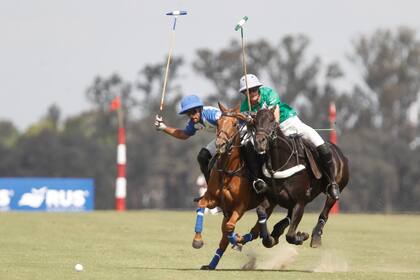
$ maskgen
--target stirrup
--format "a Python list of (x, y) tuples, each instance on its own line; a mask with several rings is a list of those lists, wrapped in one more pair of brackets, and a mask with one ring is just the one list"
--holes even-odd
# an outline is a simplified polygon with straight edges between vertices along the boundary
[[(254, 180), (252, 184), (254, 190), (257, 194), (264, 193), (268, 188), (267, 184), (261, 179), (257, 178), (259, 179)], [(263, 185), (261, 186), (257, 186), (258, 183), (260, 183)]]

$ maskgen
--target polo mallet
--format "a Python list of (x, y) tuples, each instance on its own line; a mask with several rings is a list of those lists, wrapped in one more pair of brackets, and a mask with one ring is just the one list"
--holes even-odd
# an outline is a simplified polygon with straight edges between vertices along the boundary
[(187, 11), (172, 11), (165, 14), (169, 16), (174, 16), (173, 26), (172, 31), (170, 47), (166, 66), (165, 74), (162, 92), (160, 106), (160, 112), (162, 112), (167, 82), (168, 75), (172, 52), (175, 39), (175, 34), (177, 18), (178, 16), (187, 15)]
[(241, 35), (242, 55), (242, 60), (243, 64), (245, 81), (246, 87), (246, 92), (248, 101), (249, 111), (251, 111), (251, 104), (250, 100), (248, 84), (247, 77), (247, 72), (246, 63), (245, 52), (243, 30), (243, 26), (246, 22), (248, 19), (247, 15), (246, 17), (245, 15), (237, 24), (235, 27), (235, 31), (241, 30)]

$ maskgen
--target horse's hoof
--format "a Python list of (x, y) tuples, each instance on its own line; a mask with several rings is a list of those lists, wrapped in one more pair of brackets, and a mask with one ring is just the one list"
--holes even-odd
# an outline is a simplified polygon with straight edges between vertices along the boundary
[(272, 248), (276, 243), (273, 237), (271, 236), (270, 235), (267, 239), (263, 239), (262, 242), (264, 246), (264, 247), (268, 248)]
[(213, 270), (216, 268), (213, 268), (208, 265), (203, 265), (203, 267), (202, 265), (200, 269), (203, 270)]
[(202, 248), (203, 244), (204, 244), (203, 240), (198, 240), (194, 239), (192, 243), (192, 247), (196, 249), (198, 249)]
[(302, 241), (302, 242), (307, 240), (308, 238), (309, 240), (309, 234), (305, 232), (303, 232), (300, 234)]
[(321, 236), (317, 235), (312, 235), (310, 245), (310, 247), (315, 248), (317, 248), (321, 246), (322, 244), (321, 240)]
[(304, 232), (298, 232), (297, 231), (296, 236), (292, 242), (288, 242), (291, 243), (295, 245), (302, 245), (304, 241), (305, 241), (309, 238), (309, 234)]

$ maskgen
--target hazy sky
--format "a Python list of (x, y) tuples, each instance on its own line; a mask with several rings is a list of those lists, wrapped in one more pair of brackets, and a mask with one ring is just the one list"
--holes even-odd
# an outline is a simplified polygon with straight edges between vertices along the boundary
[[(178, 19), (174, 55), (182, 55), (191, 60), (196, 49), (206, 47), (216, 50), (226, 46), (232, 38), (241, 38), (233, 29), (237, 21), (245, 15), (249, 17), (245, 31), (245, 39), (250, 41), (263, 38), (275, 43), (286, 34), (305, 33), (311, 40), (311, 52), (320, 56), (326, 62), (334, 60), (345, 61), (344, 55), (351, 50), (350, 42), (358, 35), (372, 32), (378, 28), (394, 28), (404, 25), (420, 31), (420, 0), (353, 0), (349, 1), (329, 0), (297, 0), (291, 1), (273, 0), (267, 1), (231, 0), (227, 1), (175, 0), (111, 0), (0, 0), (0, 97), (2, 101), (0, 118), (11, 120), (22, 129), (35, 122), (46, 112), (47, 107), (54, 103), (60, 107), (65, 118), (88, 108), (84, 92), (96, 75), (107, 76), (115, 72), (132, 82), (138, 72), (145, 64), (163, 61), (168, 53), (172, 19), (164, 14), (172, 10), (187, 10), (189, 15)], [(189, 82), (182, 86), (187, 91), (210, 91), (204, 82)]]

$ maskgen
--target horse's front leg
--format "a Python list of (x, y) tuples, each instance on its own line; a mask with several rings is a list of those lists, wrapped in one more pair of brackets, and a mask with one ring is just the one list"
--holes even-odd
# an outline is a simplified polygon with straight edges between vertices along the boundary
[(283, 219), (276, 223), (271, 234), (271, 235), (275, 240), (275, 244), (278, 244), (279, 237), (283, 234), (285, 229), (290, 225), (292, 215), (292, 211), (290, 210), (288, 210), (287, 216)]
[[(242, 238), (241, 236), (235, 233), (235, 229), (237, 221), (243, 216), (244, 212), (242, 208), (239, 208), (232, 211), (232, 214), (228, 220), (226, 224), (226, 231), (229, 242), (235, 247), (238, 246), (238, 240), (239, 242)], [(240, 251), (240, 246), (239, 249)]]
[(312, 232), (310, 246), (314, 248), (320, 247), (322, 243), (321, 240), (321, 236), (323, 232), (324, 225), (325, 225), (328, 219), (330, 210), (334, 205), (336, 201), (328, 196), (327, 197), (324, 206), (324, 207), (320, 215), (317, 223)]
[(287, 242), (291, 244), (300, 245), (306, 240), (309, 238), (309, 234), (304, 232), (298, 232), (296, 233), (297, 226), (298, 226), (300, 222), (304, 212), (304, 208), (305, 204), (304, 203), (300, 203), (298, 202), (293, 208), (292, 213), (292, 217), (289, 229), (287, 235), (286, 233), (286, 238)]
[(204, 265), (200, 268), (203, 270), (214, 270), (217, 266), (227, 247), (229, 243), (229, 241), (227, 235), (226, 226), (228, 219), (229, 218), (224, 217), (222, 224), (221, 231), (222, 229), (222, 238), (219, 243), (219, 247), (216, 251), (215, 254), (209, 264), (210, 265)]
[(256, 209), (257, 214), (258, 218), (257, 222), (259, 230), (263, 245), (267, 248), (270, 248), (277, 244), (274, 239), (271, 235), (269, 235), (267, 227), (267, 220), (272, 213), (275, 206), (276, 205), (272, 204), (267, 205), (268, 201), (269, 200), (264, 200)]
[(200, 249), (203, 245), (204, 244), (201, 233), (202, 233), (203, 227), (204, 214), (205, 208), (211, 204), (206, 196), (204, 196), (198, 201), (197, 205), (198, 207), (196, 211), (195, 233), (192, 244), (192, 247), (196, 249)]

